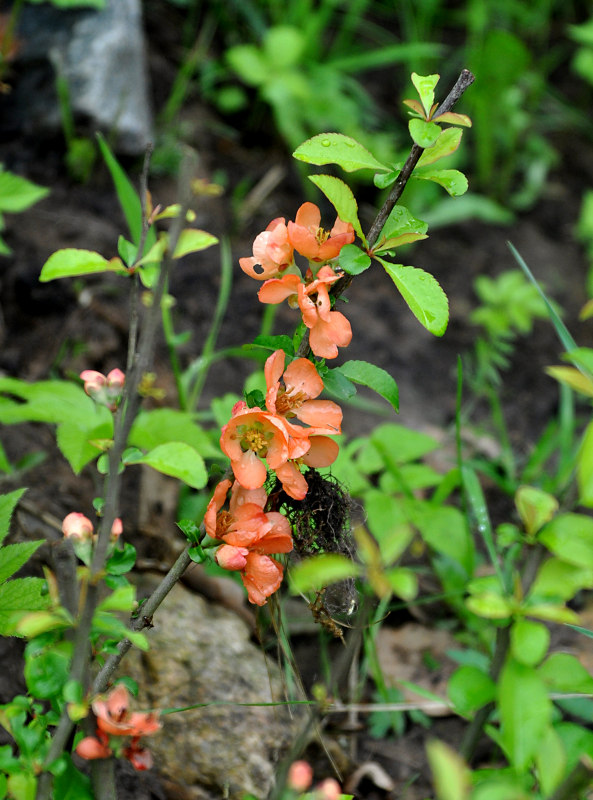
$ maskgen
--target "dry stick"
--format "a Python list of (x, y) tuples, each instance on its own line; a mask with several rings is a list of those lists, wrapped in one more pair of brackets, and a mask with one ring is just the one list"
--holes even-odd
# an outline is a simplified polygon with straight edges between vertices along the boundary
[[(407, 159), (388, 197), (371, 226), (367, 238), (369, 251), (374, 246), (390, 214), (400, 198), (410, 177), (422, 154), (424, 149), (414, 143)], [(475, 81), (475, 76), (465, 68), (460, 74), (455, 84), (445, 99), (434, 114), (433, 120), (438, 118), (443, 113), (450, 111), (466, 90)], [(352, 282), (353, 275), (346, 275), (336, 282), (331, 292), (335, 300), (342, 295)], [(309, 331), (307, 328), (297, 352), (297, 357), (306, 357), (309, 352)]]
[[(116, 514), (121, 483), (118, 468), (139, 403), (138, 389), (142, 376), (147, 370), (153, 354), (157, 326), (160, 315), (160, 308), (174, 251), (182, 229), (189, 203), (189, 168), (184, 168), (181, 173), (184, 184), (182, 191), (183, 201), (179, 216), (175, 219), (170, 231), (168, 251), (163, 262), (156, 287), (153, 294), (153, 305), (148, 311), (141, 333), (137, 355), (126, 381), (122, 402), (116, 414), (113, 446), (109, 453), (109, 467), (106, 483), (104, 509), (90, 570), (85, 604), (76, 629), (74, 649), (69, 679), (82, 683), (88, 671), (90, 661), (89, 638), (98, 598), (100, 579), (105, 565), (111, 530)], [(46, 769), (62, 752), (74, 726), (65, 708), (53, 737), (50, 749), (44, 763)], [(44, 772), (40, 776), (35, 800), (49, 800), (53, 778), (50, 772)]]

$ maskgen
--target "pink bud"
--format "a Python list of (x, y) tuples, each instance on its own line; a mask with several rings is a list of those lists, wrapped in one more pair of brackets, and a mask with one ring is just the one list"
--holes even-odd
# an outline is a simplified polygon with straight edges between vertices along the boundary
[(106, 378), (102, 373), (92, 370), (86, 370), (80, 373), (80, 377), (84, 382), (84, 391), (91, 396), (101, 390), (106, 385)]
[(125, 381), (125, 374), (121, 370), (116, 368), (110, 371), (107, 375), (107, 386), (114, 389), (120, 390), (123, 388)]
[(62, 525), (62, 530), (65, 537), (73, 537), (82, 540), (88, 540), (92, 537), (93, 531), (93, 526), (90, 520), (80, 512), (72, 512), (64, 518)]
[(216, 555), (216, 562), (223, 568), (229, 570), (243, 570), (247, 562), (246, 557), (250, 551), (246, 548), (242, 547), (237, 547), (230, 545), (223, 545), (218, 548)]
[(117, 540), (123, 531), (123, 526), (121, 518), (116, 518), (113, 523), (111, 530), (110, 535), (111, 540), (113, 541)]
[(342, 794), (340, 786), (337, 781), (332, 778), (327, 778), (318, 785), (315, 794), (316, 800), (339, 800)]
[(101, 759), (109, 757), (112, 753), (111, 749), (94, 737), (84, 737), (78, 744), (76, 748), (76, 753), (81, 757), (88, 760)]
[(304, 792), (310, 787), (313, 779), (313, 769), (305, 760), (300, 760), (293, 763), (289, 769), (287, 782), (289, 787), (299, 792)]

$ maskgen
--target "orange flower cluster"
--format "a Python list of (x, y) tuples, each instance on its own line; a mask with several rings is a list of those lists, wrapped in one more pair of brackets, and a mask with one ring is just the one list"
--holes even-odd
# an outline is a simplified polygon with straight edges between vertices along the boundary
[(218, 485), (205, 515), (205, 527), (209, 535), (224, 542), (217, 551), (217, 561), (223, 568), (240, 571), (251, 602), (262, 606), (280, 585), (284, 568), (269, 555), (292, 551), (291, 529), (287, 519), (277, 512), (263, 512), (268, 499), (264, 486), (269, 469), (275, 472), (287, 495), (301, 501), (306, 495), (308, 487), (300, 468), (301, 464), (316, 467), (328, 466), (336, 459), (339, 447), (328, 435), (341, 433), (342, 411), (334, 401), (317, 399), (323, 390), (323, 383), (314, 365), (305, 358), (294, 359), (285, 371), (285, 353), (277, 349), (265, 363), (266, 392), (265, 409), (257, 407), (249, 408), (243, 400), (235, 405), (230, 421), (221, 429), (220, 447), (230, 459), (235, 478), (228, 509), (223, 511), (231, 481), (226, 479)]
[(131, 737), (130, 743), (123, 748), (115, 746), (118, 754), (129, 760), (136, 770), (146, 770), (152, 766), (152, 756), (149, 750), (140, 744), (140, 738), (160, 730), (161, 724), (154, 713), (131, 712), (129, 708), (130, 696), (124, 684), (119, 684), (105, 697), (99, 697), (92, 704), (92, 709), (97, 719), (96, 737), (89, 736), (82, 739), (76, 747), (76, 753), (83, 758), (89, 760), (106, 758), (114, 754), (111, 737)]
[[(277, 304), (286, 299), (292, 307), (299, 307), (304, 323), (310, 332), (310, 347), (315, 356), (332, 359), (338, 355), (338, 347), (348, 346), (352, 337), (351, 325), (343, 314), (332, 310), (328, 287), (342, 276), (328, 264), (337, 258), (343, 246), (354, 242), (354, 231), (352, 225), (337, 218), (333, 228), (329, 232), (320, 227), (321, 214), (319, 208), (308, 201), (299, 208), (294, 222), (290, 221), (286, 224), (284, 218), (277, 218), (270, 223), (267, 229), (256, 237), (253, 247), (253, 257), (239, 259), (241, 268), (251, 277), (265, 281), (258, 294), (260, 301), (267, 304)], [(307, 258), (310, 264), (304, 279), (294, 260), (294, 251)]]

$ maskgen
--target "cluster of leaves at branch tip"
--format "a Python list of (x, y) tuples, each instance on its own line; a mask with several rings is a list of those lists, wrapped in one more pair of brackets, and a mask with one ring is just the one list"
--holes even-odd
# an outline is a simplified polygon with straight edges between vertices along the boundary
[[(391, 262), (397, 247), (427, 238), (428, 224), (415, 218), (404, 206), (396, 205), (387, 220), (377, 240), (369, 246), (359, 220), (357, 202), (350, 188), (339, 178), (329, 175), (314, 175), (308, 177), (325, 195), (335, 208), (340, 219), (351, 224), (362, 242), (362, 248), (352, 244), (345, 246), (340, 254), (339, 265), (348, 274), (357, 275), (368, 269), (373, 258), (381, 264), (394, 283), (416, 318), (432, 333), (440, 336), (445, 332), (449, 317), (447, 297), (434, 277), (422, 269)], [(422, 77), (413, 72), (412, 81), (421, 99), (403, 101), (411, 110), (410, 133), (415, 144), (423, 150), (411, 178), (431, 181), (440, 185), (453, 197), (466, 193), (468, 186), (467, 179), (459, 170), (434, 168), (436, 162), (454, 153), (459, 146), (463, 132), (459, 126), (468, 126), (472, 123), (465, 115), (449, 112), (438, 115), (438, 105), (434, 104), (434, 92), (439, 76), (433, 75)], [(396, 182), (404, 164), (384, 164), (355, 139), (338, 133), (323, 133), (308, 139), (294, 151), (293, 156), (299, 161), (320, 166), (335, 164), (347, 172), (370, 170), (374, 172), (374, 184), (380, 188), (387, 188)], [(453, 126), (442, 130), (443, 122)]]

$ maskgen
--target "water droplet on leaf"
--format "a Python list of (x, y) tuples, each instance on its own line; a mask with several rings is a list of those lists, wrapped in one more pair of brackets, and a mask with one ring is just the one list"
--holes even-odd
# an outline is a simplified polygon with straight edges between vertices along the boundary
[(323, 147), (329, 147), (331, 143), (329, 139), (323, 139), (321, 143)]

